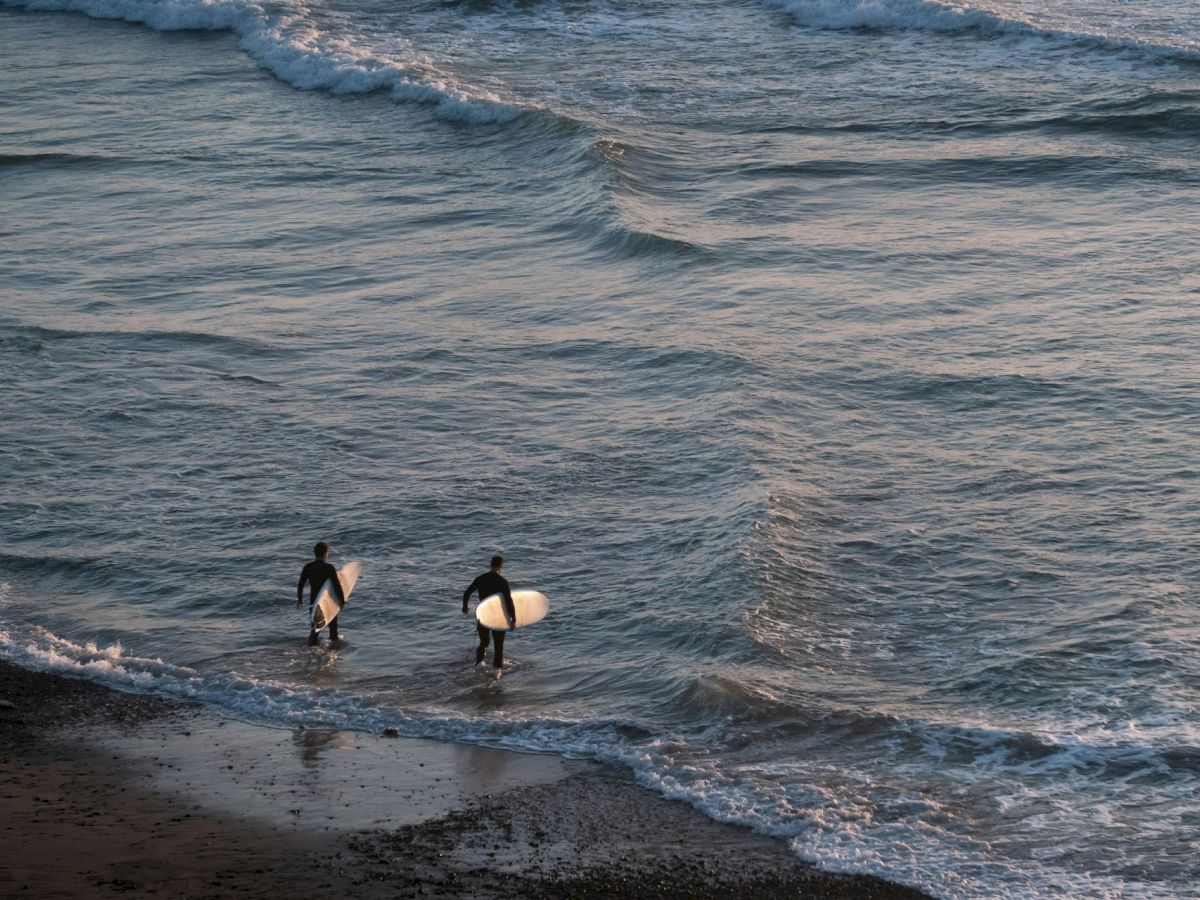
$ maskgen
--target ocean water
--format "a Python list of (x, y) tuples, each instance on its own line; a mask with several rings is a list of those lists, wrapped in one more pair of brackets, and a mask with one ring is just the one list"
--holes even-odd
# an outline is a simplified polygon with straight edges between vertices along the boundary
[[(0, 31), (0, 657), (212, 705), (254, 721), (380, 731), (620, 761), (648, 788), (788, 842), (796, 854), (830, 870), (876, 873), (948, 898), (1200, 896), (1200, 783), (1200, 273), (1200, 25), (1192, 2), (849, 0), (414, 0), (2, 0)], [(555, 604), (547, 621), (508, 640), (509, 666), (500, 682), (470, 668), (473, 624), (459, 613), (459, 593), (499, 550), (513, 586), (543, 589)], [(296, 574), (320, 538), (366, 568), (342, 623), (351, 640), (339, 654), (308, 650), (293, 599)]]

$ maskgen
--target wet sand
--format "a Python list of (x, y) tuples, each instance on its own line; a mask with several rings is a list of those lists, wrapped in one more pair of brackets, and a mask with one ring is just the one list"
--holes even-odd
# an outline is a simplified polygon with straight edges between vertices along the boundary
[(206, 709), (112, 691), (97, 684), (0, 665), (0, 698), (16, 705), (0, 709), (0, 837), (8, 852), (0, 873), (0, 895), (16, 897), (258, 897), (699, 898), (913, 898), (925, 895), (875, 878), (824, 874), (795, 859), (779, 841), (714, 822), (684, 804), (666, 800), (637, 786), (622, 771), (598, 764), (459, 745), (334, 731), (273, 729), (220, 718)]

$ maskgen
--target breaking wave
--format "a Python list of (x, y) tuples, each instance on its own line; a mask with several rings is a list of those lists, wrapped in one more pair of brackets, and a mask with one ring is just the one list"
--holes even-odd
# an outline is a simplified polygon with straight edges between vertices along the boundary
[[(405, 737), (469, 743), (504, 749), (552, 753), (627, 766), (638, 783), (671, 799), (682, 800), (717, 821), (743, 826), (785, 840), (796, 854), (828, 870), (874, 874), (937, 892), (954, 883), (948, 897), (1027, 896), (1048, 888), (1078, 895), (1118, 897), (1131, 883), (1032, 863), (1026, 866), (987, 859), (986, 848), (954, 827), (951, 812), (929, 794), (873, 784), (871, 779), (840, 774), (832, 781), (801, 758), (766, 763), (721, 761), (674, 735), (656, 735), (638, 723), (616, 719), (478, 716), (447, 710), (401, 710), (371, 697), (230, 673), (207, 674), (155, 658), (128, 655), (119, 644), (78, 643), (34, 625), (19, 638), (0, 628), (0, 658), (27, 668), (94, 680), (120, 690), (200, 703), (266, 725), (322, 727), (374, 733), (390, 729)], [(1045, 768), (1046, 760), (1004, 760), (1021, 736), (1005, 732), (909, 722), (903, 726), (923, 730), (929, 754), (960, 757), (966, 743), (981, 779), (993, 778), (997, 764)], [(1078, 744), (1038, 748), (1033, 757), (1049, 755), (1070, 770), (1118, 762), (1129, 778), (1165, 763), (1151, 748), (1106, 748)], [(1141, 896), (1170, 896), (1157, 884), (1137, 883)]]
[(1022, 17), (1012, 17), (960, 3), (937, 0), (767, 0), (768, 5), (785, 11), (805, 26), (830, 30), (923, 31), (945, 33), (974, 33), (985, 36), (1025, 36), (1075, 44), (1080, 43), (1117, 51), (1131, 50), (1153, 57), (1200, 61), (1200, 43), (1188, 41), (1180, 45), (1164, 44), (1100, 32), (1078, 31), (1048, 27)]
[(79, 12), (94, 18), (120, 20), (143, 24), (157, 31), (230, 31), (238, 36), (241, 47), (261, 66), (283, 81), (303, 90), (324, 90), (341, 94), (389, 91), (394, 101), (427, 105), (441, 118), (469, 123), (505, 123), (518, 117), (527, 109), (480, 87), (461, 84), (451, 76), (417, 59), (398, 56), (395, 51), (375, 51), (352, 38), (323, 29), (307, 7), (299, 3), (272, 3), (255, 0), (2, 0), (5, 5), (39, 11)]

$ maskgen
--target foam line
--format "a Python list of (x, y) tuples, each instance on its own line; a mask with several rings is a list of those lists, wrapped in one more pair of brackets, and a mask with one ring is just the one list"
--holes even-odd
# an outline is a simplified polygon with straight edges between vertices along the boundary
[(201, 30), (234, 32), (244, 50), (261, 66), (285, 82), (303, 90), (327, 90), (334, 93), (362, 93), (387, 89), (395, 101), (429, 105), (440, 118), (471, 123), (500, 123), (513, 120), (526, 110), (480, 88), (469, 88), (428, 67), (370, 52), (348, 38), (329, 34), (318, 27), (306, 7), (298, 3), (268, 3), (257, 0), (0, 0), (4, 5), (31, 10), (78, 12), (94, 18), (120, 20), (142, 24), (159, 31)]
[(763, 778), (754, 768), (727, 767), (718, 759), (676, 758), (680, 745), (674, 738), (649, 736), (637, 724), (613, 720), (481, 717), (431, 710), (410, 712), (386, 708), (365, 697), (225, 673), (208, 675), (160, 660), (127, 655), (120, 646), (75, 642), (33, 625), (18, 637), (0, 628), (0, 657), (23, 667), (90, 679), (127, 691), (200, 702), (248, 719), (285, 726), (305, 725), (378, 733), (390, 726), (401, 735), (600, 760), (627, 766), (640, 784), (667, 797), (684, 801), (714, 819), (785, 839), (794, 852), (826, 870), (874, 874), (953, 898), (1002, 898), (1049, 894), (1117, 898), (1134, 889), (1142, 897), (1172, 897), (1170, 887), (1067, 870), (1034, 861), (992, 858), (986, 846), (953, 828), (953, 815), (930, 796), (909, 792), (897, 797), (891, 788), (875, 795), (870, 781), (840, 777), (836, 790), (811, 779), (800, 762), (794, 779)]
[(1101, 33), (1079, 32), (1047, 28), (1021, 17), (1010, 18), (987, 10), (945, 0), (764, 0), (768, 5), (786, 11), (802, 25), (830, 30), (924, 31), (946, 33), (975, 33), (986, 36), (1027, 36), (1067, 43), (1090, 45), (1112, 50), (1133, 50), (1153, 58), (1170, 58), (1200, 62), (1200, 44), (1190, 42), (1183, 46), (1167, 45)]

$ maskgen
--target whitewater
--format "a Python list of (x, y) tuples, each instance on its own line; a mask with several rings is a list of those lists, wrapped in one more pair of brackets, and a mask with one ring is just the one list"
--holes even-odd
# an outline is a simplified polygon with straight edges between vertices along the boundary
[[(824, 869), (875, 874), (945, 897), (1196, 897), (1200, 804), (1200, 615), (1197, 611), (1200, 441), (1195, 255), (1200, 33), (1187, 3), (800, 0), (384, 4), (374, 0), (5, 0), (0, 10), (0, 199), (0, 374), (7, 410), (0, 422), (0, 659), (206, 706), (253, 722), (403, 735), (611, 761), (649, 789), (779, 840)], [(470, 667), (474, 630), (459, 610), (461, 590), (500, 551), (513, 586), (547, 592), (553, 614), (506, 644), (509, 666), (499, 683)], [(310, 652), (292, 591), (316, 539), (365, 565), (343, 625), (350, 639), (340, 653)]]

